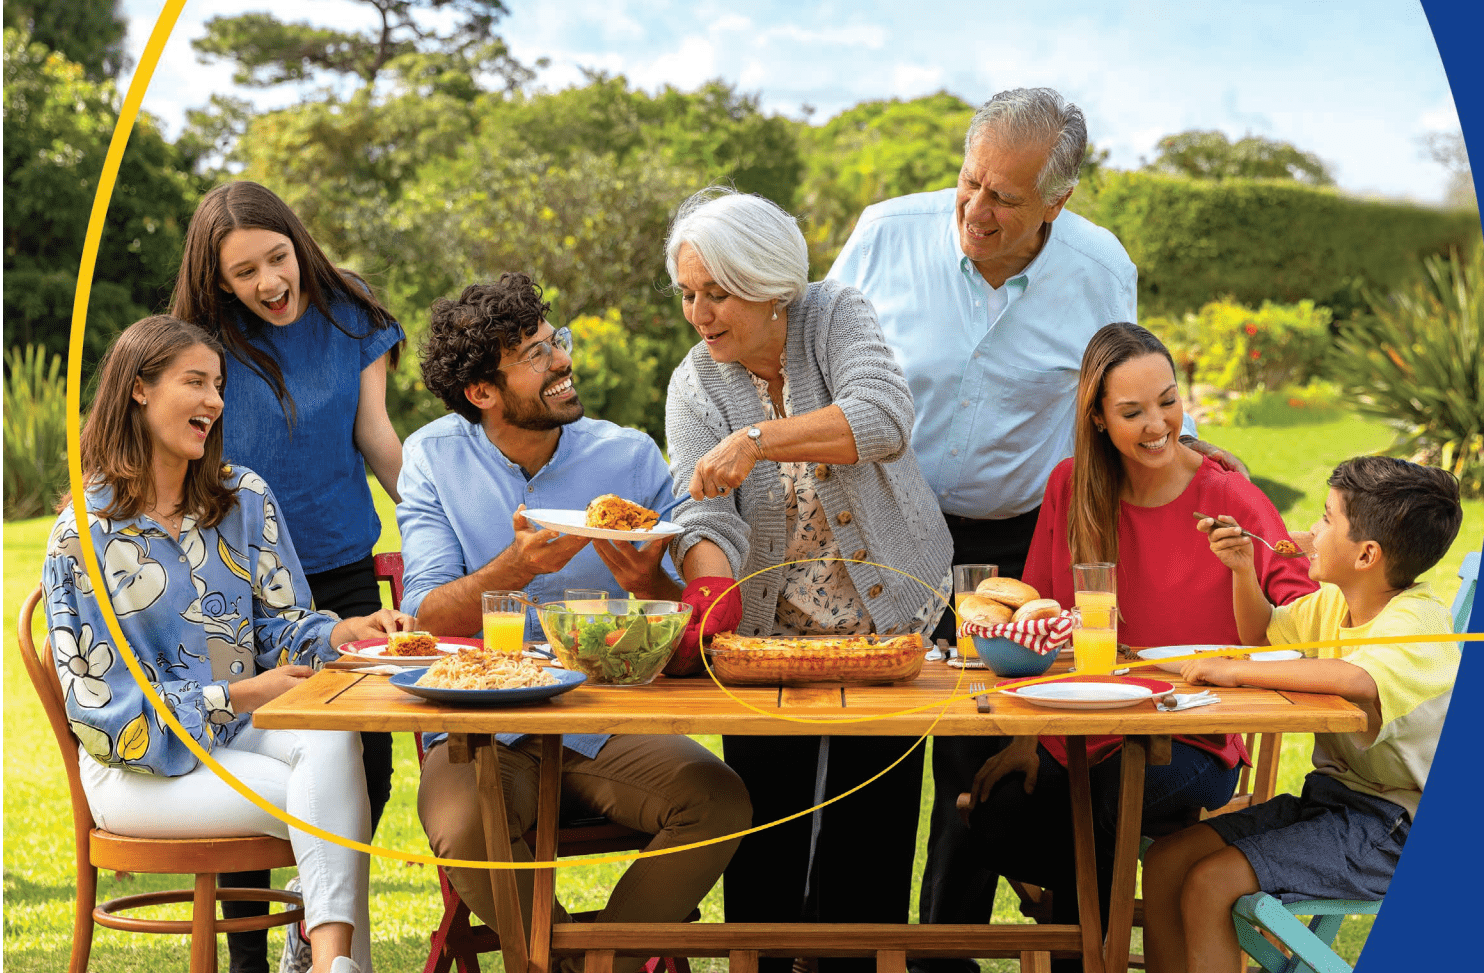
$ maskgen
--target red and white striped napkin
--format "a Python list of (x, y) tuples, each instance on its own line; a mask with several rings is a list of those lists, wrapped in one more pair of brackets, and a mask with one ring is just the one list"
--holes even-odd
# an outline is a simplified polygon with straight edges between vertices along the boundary
[(1006, 637), (1039, 654), (1048, 654), (1056, 652), (1070, 641), (1073, 623), (1070, 613), (1065, 611), (1056, 617), (1015, 622), (984, 625), (971, 621), (965, 621), (960, 625), (959, 634), (986, 637)]

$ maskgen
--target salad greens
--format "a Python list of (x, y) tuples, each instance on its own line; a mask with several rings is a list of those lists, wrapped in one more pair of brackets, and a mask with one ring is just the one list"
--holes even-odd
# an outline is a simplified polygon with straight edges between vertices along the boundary
[(656, 615), (643, 615), (637, 605), (631, 605), (626, 615), (595, 614), (544, 607), (540, 613), (543, 629), (563, 665), (586, 674), (596, 683), (624, 685), (644, 684), (652, 680), (667, 662), (687, 620), (685, 613)]

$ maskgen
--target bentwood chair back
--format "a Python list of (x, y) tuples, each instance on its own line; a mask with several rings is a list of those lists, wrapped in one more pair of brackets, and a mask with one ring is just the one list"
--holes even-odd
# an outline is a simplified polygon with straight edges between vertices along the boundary
[[(190, 973), (214, 973), (217, 969), (216, 934), (269, 928), (303, 920), (302, 901), (296, 893), (270, 889), (217, 889), (217, 874), (294, 866), (295, 860), (289, 841), (267, 836), (184, 839), (146, 839), (118, 835), (96, 828), (81, 784), (79, 745), (68, 724), (63, 693), (48, 640), (38, 654), (32, 636), (32, 615), (43, 594), (39, 586), (24, 600), (17, 626), (20, 654), (58, 744), (67, 778), (72, 811), (77, 877), (73, 942), (68, 973), (86, 973), (95, 924), (132, 932), (190, 935)], [(121, 872), (195, 875), (193, 888), (136, 894), (97, 904), (97, 876), (99, 868)], [(217, 900), (281, 901), (294, 907), (274, 914), (226, 920), (217, 918)], [(148, 920), (119, 914), (146, 906), (192, 902), (191, 920)]]

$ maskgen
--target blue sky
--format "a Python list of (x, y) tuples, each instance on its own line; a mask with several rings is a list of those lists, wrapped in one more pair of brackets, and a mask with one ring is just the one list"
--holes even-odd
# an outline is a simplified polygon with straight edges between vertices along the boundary
[[(719, 76), (760, 97), (765, 109), (801, 119), (807, 103), (817, 123), (864, 99), (913, 97), (945, 89), (975, 104), (1004, 88), (1048, 84), (1085, 109), (1092, 142), (1110, 150), (1114, 167), (1136, 167), (1163, 135), (1197, 127), (1288, 140), (1322, 157), (1346, 191), (1433, 202), (1442, 198), (1447, 173), (1422, 155), (1416, 141), (1424, 132), (1457, 129), (1457, 118), (1445, 73), (1421, 6), (1414, 0), (1225, 0), (1043, 1), (1031, 3), (862, 0), (808, 4), (744, 0), (505, 0), (513, 12), (497, 28), (520, 60), (551, 59), (536, 84), (553, 90), (581, 82), (581, 67), (603, 69), (651, 90), (667, 83), (687, 90)], [(209, 17), (256, 9), (320, 24), (369, 25), (372, 8), (346, 0), (188, 0), (144, 104), (176, 135), (185, 110), (203, 104), (212, 92), (233, 92), (228, 67), (198, 63), (188, 43)], [(128, 44), (137, 58), (161, 7), (160, 0), (124, 0), (131, 21)], [(268, 107), (294, 101), (294, 90), (235, 92)]]

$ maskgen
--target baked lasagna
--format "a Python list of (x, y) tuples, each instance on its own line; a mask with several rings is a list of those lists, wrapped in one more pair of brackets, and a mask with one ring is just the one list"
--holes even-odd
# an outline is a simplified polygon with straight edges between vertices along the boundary
[(713, 667), (725, 682), (766, 684), (833, 683), (878, 683), (911, 680), (920, 673), (925, 651), (923, 639), (917, 634), (890, 636), (866, 635), (818, 637), (752, 637), (724, 633), (716, 635), (709, 649)]

